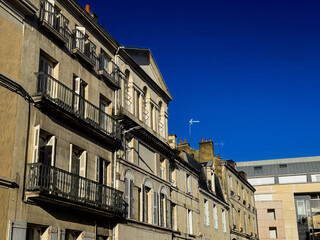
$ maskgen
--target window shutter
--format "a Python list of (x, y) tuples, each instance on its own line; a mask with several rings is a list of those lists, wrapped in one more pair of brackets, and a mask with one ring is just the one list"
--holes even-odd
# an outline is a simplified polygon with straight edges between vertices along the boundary
[(166, 198), (166, 221), (165, 225), (167, 228), (171, 228), (171, 204), (170, 200)]
[(26, 239), (27, 229), (27, 223), (23, 222), (14, 221), (10, 221), (9, 224), (10, 224), (9, 235), (9, 239), (12, 240), (24, 240)]
[(141, 193), (142, 194), (141, 199), (141, 212), (142, 216), (141, 218), (143, 222), (146, 220), (145, 217), (144, 209), (145, 207), (145, 203), (146, 205), (145, 201), (144, 196), (145, 198), (144, 194), (145, 196), (145, 188), (144, 184), (142, 184)]
[(130, 188), (130, 197), (129, 195), (130, 199), (129, 209), (130, 207), (129, 211), (130, 209), (129, 213), (130, 212), (129, 218), (133, 218), (133, 200), (134, 202), (133, 195), (133, 185), (134, 187), (133, 182), (133, 181), (134, 180), (130, 179), (129, 190)]
[(69, 171), (71, 174), (72, 170), (72, 150), (73, 146), (74, 145), (70, 144), (70, 148), (69, 159)]
[(56, 156), (55, 158), (56, 152), (56, 138), (55, 136), (51, 136), (50, 141), (49, 139), (48, 145), (52, 146), (51, 147), (51, 166), (55, 166), (55, 164)]
[(86, 177), (86, 173), (87, 157), (87, 152), (85, 151), (83, 151), (80, 157), (80, 176), (85, 177)]
[(100, 157), (98, 156), (96, 156), (96, 182), (99, 182), (100, 166)]
[(190, 217), (189, 215), (190, 220), (189, 218), (190, 226), (190, 234), (194, 233), (193, 232), (193, 218), (191, 209), (189, 213)]
[(76, 26), (76, 29), (83, 33), (84, 35), (85, 33), (85, 28), (84, 27)]
[(189, 180), (190, 184), (189, 183), (190, 189), (189, 190), (191, 195), (192, 193), (192, 178), (193, 177), (189, 176)]
[(153, 193), (153, 200), (154, 198), (153, 205), (153, 224), (158, 225), (158, 194), (155, 190)]
[(59, 228), (58, 233), (58, 240), (65, 240), (65, 229)]
[(186, 230), (187, 228), (187, 233), (190, 233), (190, 229), (189, 216), (189, 211), (190, 210), (186, 209), (186, 213), (187, 223)]
[(125, 187), (124, 194), (126, 205), (126, 217), (127, 217), (131, 216), (129, 215), (130, 209), (129, 211), (130, 206), (129, 199), (129, 181), (126, 177), (124, 180)]
[(74, 110), (77, 111), (79, 110), (79, 103), (80, 97), (79, 99), (80, 91), (80, 85), (81, 79), (79, 77), (75, 77), (74, 80), (74, 90), (76, 94), (75, 96), (74, 94)]
[(33, 151), (33, 155), (32, 162), (34, 163), (38, 162), (39, 154), (39, 139), (40, 129), (40, 125), (38, 125), (34, 127), (34, 138)]

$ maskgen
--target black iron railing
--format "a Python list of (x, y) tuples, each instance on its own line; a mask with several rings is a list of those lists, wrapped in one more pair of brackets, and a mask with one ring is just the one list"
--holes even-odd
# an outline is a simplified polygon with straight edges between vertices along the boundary
[(93, 127), (97, 129), (111, 137), (119, 141), (121, 140), (121, 133), (120, 124), (114, 119), (106, 113), (63, 84), (51, 76), (40, 71), (37, 75), (37, 90), (36, 95), (44, 97), (65, 110), (73, 115), (89, 124)]
[(93, 42), (89, 40), (85, 34), (80, 30), (78, 29), (74, 29), (73, 31), (73, 35), (72, 48), (78, 50), (88, 58), (92, 65), (96, 65), (97, 58), (96, 51), (96, 46)]
[(49, 1), (45, 0), (41, 1), (40, 18), (40, 22), (44, 22), (47, 24), (59, 34), (68, 42), (70, 38), (71, 34), (71, 32), (68, 27), (69, 21), (61, 12), (57, 11), (54, 7)]
[(101, 210), (109, 211), (120, 214), (123, 214), (124, 209), (123, 200), (123, 193), (116, 189), (103, 185), (91, 180), (63, 170), (43, 163), (32, 163), (28, 165), (28, 173), (26, 185), (26, 190), (29, 191), (40, 192), (40, 194), (52, 195), (53, 197), (62, 198), (72, 202), (88, 205), (95, 207)]
[(100, 53), (99, 58), (99, 71), (104, 71), (109, 74), (109, 75), (113, 77), (114, 80), (118, 83), (119, 83), (119, 67), (104, 53)]

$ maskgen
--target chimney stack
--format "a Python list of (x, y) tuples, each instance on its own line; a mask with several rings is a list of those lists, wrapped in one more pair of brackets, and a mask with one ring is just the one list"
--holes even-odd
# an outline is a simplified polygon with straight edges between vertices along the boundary
[(247, 181), (247, 175), (244, 171), (240, 171), (238, 172), (243, 179)]
[(214, 160), (215, 155), (214, 154), (214, 146), (212, 141), (207, 142), (209, 141), (206, 138), (204, 142), (202, 137), (200, 144), (199, 142), (199, 161), (201, 162), (205, 162), (209, 161)]
[(187, 141), (188, 140), (184, 139), (184, 143), (187, 143)]
[(85, 8), (86, 12), (91, 13), (90, 9), (90, 5), (88, 4), (86, 4)]

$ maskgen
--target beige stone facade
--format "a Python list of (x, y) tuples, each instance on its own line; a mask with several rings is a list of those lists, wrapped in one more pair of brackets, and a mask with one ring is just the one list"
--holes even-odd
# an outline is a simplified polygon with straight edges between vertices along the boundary
[[(320, 207), (319, 193), (320, 185), (320, 174), (320, 157), (301, 157), (303, 158), (280, 159), (246, 162), (238, 162), (238, 168), (248, 173), (248, 180), (253, 184), (256, 189), (255, 196), (258, 215), (258, 223), (260, 239), (272, 239), (276, 237), (277, 239), (298, 240), (313, 239), (312, 231), (319, 232), (319, 218), (317, 218)], [(268, 218), (274, 210), (275, 214), (275, 220), (269, 220)], [(316, 232), (315, 239), (319, 237)]]
[[(231, 160), (222, 160), (219, 155), (217, 158), (214, 153), (214, 144), (211, 139), (204, 141), (204, 138), (199, 144), (199, 150), (193, 149), (186, 141), (178, 143), (178, 150), (184, 151), (194, 157), (198, 161), (203, 164), (211, 163), (213, 172), (216, 176), (221, 186), (223, 195), (225, 200), (228, 205), (228, 238), (240, 240), (241, 239), (258, 239), (257, 216), (255, 205), (254, 194), (255, 189), (252, 186), (246, 179), (246, 174), (237, 171), (235, 162)], [(220, 235), (219, 239), (223, 239), (223, 234), (219, 227)], [(219, 206), (223, 209), (223, 204)], [(205, 201), (200, 201), (201, 203)], [(204, 231), (206, 231), (205, 227)]]

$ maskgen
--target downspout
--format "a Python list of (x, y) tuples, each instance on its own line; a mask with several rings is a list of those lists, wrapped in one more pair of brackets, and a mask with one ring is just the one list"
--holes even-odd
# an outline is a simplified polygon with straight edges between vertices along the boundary
[[(116, 154), (117, 156), (117, 151), (114, 151), (114, 161), (113, 178), (113, 186), (115, 190), (116, 188), (116, 173), (117, 163), (117, 159)], [(118, 89), (116, 89), (115, 92), (115, 101), (114, 114), (117, 115), (117, 106), (118, 102), (117, 101), (118, 93)], [(117, 66), (117, 57), (119, 52), (121, 48), (124, 48), (124, 46), (119, 46), (115, 54), (115, 63)], [(112, 240), (115, 240), (115, 235), (116, 225), (113, 226), (112, 235)], [(121, 132), (121, 127), (120, 130)]]

